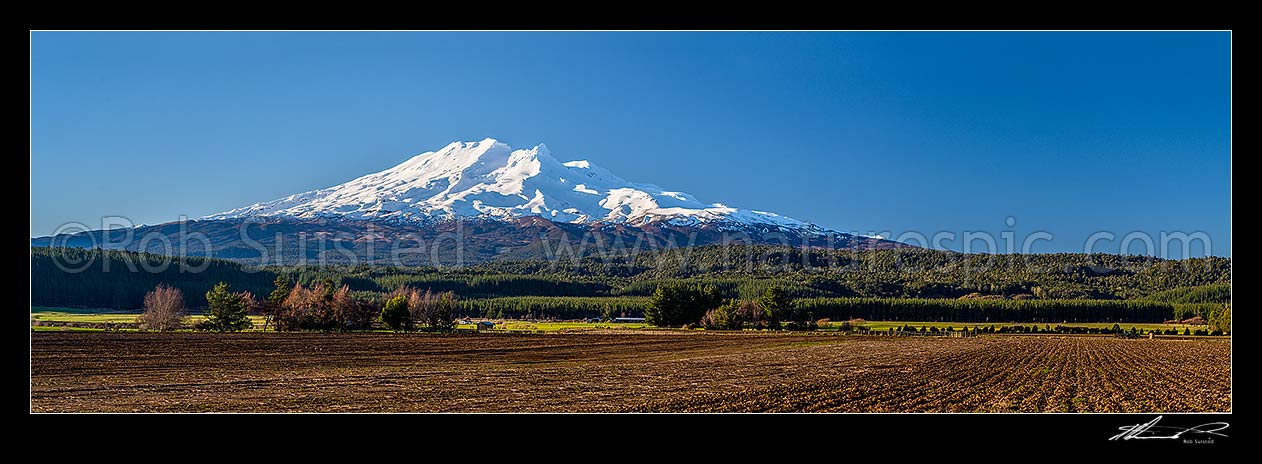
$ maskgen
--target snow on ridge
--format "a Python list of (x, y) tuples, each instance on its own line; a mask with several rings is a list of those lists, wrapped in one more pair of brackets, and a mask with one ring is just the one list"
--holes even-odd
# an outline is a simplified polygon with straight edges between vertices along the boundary
[(503, 219), (534, 215), (561, 222), (583, 223), (596, 222), (638, 224), (663, 221), (678, 225), (695, 225), (705, 223), (768, 226), (825, 231), (817, 226), (773, 213), (728, 207), (721, 203), (704, 204), (685, 192), (667, 190), (654, 184), (629, 182), (586, 160), (558, 162), (543, 143), (529, 149), (515, 149), (491, 137), (477, 142), (453, 142), (437, 150), (418, 154), (391, 168), (357, 178), (343, 184), (296, 194), (207, 216), (200, 219), (222, 219), (252, 217), (287, 217), (305, 219), (324, 217), (418, 221), (464, 217)]

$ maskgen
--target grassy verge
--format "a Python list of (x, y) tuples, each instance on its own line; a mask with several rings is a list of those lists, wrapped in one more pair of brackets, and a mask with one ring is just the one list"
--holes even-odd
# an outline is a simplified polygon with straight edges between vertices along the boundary
[[(535, 332), (551, 332), (599, 330), (632, 330), (649, 329), (654, 327), (644, 323), (603, 323), (573, 322), (533, 321), (499, 320), (495, 322), (494, 330), (501, 330)], [(473, 330), (477, 327), (472, 324), (459, 324), (456, 328)]]
[[(128, 324), (135, 323), (140, 311), (124, 311), (100, 309), (66, 308), (32, 306), (31, 311), (30, 321), (69, 324)], [(187, 324), (192, 325), (205, 319), (204, 315), (192, 315), (187, 318)], [(263, 316), (248, 316), (255, 327), (261, 327), (264, 321)], [(88, 327), (66, 327), (78, 331), (100, 331), (103, 329)], [(34, 326), (33, 329), (44, 331), (49, 330), (58, 330), (63, 327), (50, 326), (44, 327)]]

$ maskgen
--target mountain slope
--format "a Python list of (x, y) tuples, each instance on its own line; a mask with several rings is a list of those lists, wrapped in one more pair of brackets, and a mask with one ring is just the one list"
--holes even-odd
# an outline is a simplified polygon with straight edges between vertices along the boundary
[(422, 153), (392, 168), (328, 188), (301, 193), (184, 222), (33, 238), (32, 245), (119, 249), (172, 255), (211, 256), (262, 264), (328, 263), (333, 264), (461, 265), (500, 259), (559, 259), (589, 256), (627, 256), (650, 250), (714, 244), (766, 244), (838, 249), (875, 249), (908, 246), (877, 237), (846, 234), (775, 214), (704, 203), (683, 192), (669, 191), (652, 184), (630, 182), (586, 161), (559, 162), (542, 145), (518, 151), (491, 138), (477, 142), (455, 142), (433, 152)]
[(646, 223), (664, 221), (684, 225), (700, 223), (725, 223), (741, 226), (759, 225), (792, 228), (812, 227), (803, 222), (771, 213), (732, 208), (719, 203), (705, 204), (686, 193), (667, 190), (652, 184), (630, 182), (586, 161), (559, 162), (542, 143), (530, 149), (514, 150), (505, 144), (489, 138), (478, 142), (454, 142), (436, 151), (423, 153), (387, 170), (361, 177), (337, 186), (301, 193), (208, 216), (202, 219), (236, 219), (254, 217), (285, 217), (299, 219), (330, 217), (421, 222), (459, 218), (490, 218), (504, 220), (525, 216), (538, 216), (556, 222), (576, 223)]

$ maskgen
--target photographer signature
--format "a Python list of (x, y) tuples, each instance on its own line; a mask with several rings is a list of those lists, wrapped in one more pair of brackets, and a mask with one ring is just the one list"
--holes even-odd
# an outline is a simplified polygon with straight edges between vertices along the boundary
[(1225, 422), (1213, 422), (1186, 428), (1156, 425), (1163, 417), (1159, 416), (1146, 423), (1118, 427), (1122, 432), (1110, 438), (1109, 440), (1156, 439), (1180, 439), (1185, 434), (1201, 434), (1225, 437), (1228, 436), (1218, 432), (1227, 428), (1229, 424)]

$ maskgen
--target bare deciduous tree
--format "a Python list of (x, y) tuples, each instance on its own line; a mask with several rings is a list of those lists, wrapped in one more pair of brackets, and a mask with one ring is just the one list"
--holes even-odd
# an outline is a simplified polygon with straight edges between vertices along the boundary
[(417, 324), (428, 324), (429, 316), (436, 310), (438, 303), (438, 295), (428, 289), (423, 293), (415, 289), (407, 289), (408, 304), (411, 315), (412, 321)]
[(351, 321), (351, 328), (361, 330), (371, 330), (380, 312), (381, 304), (377, 298), (370, 297), (366, 298), (356, 298), (352, 297), (354, 309)]
[(148, 330), (166, 331), (176, 329), (183, 325), (186, 314), (183, 295), (179, 289), (160, 283), (154, 290), (147, 293), (144, 298), (144, 313), (136, 319), (141, 329)]
[(329, 304), (331, 307), (338, 331), (347, 331), (353, 326), (356, 319), (356, 313), (358, 309), (357, 305), (350, 293), (349, 285), (341, 285), (333, 294)]
[(264, 309), (264, 302), (259, 299), (251, 292), (247, 290), (243, 290), (237, 293), (238, 298), (240, 298), (248, 315), (261, 315)]
[(387, 299), (401, 295), (406, 298), (410, 316), (410, 321), (417, 325), (424, 325), (433, 330), (449, 330), (454, 326), (452, 322), (456, 313), (460, 310), (459, 301), (453, 292), (435, 293), (428, 288), (424, 292), (410, 287), (400, 287), (388, 295)]
[(756, 328), (765, 328), (767, 321), (764, 311), (752, 300), (742, 300), (737, 302), (733, 312), (733, 317), (740, 322), (734, 328), (738, 329), (746, 325)]
[(316, 283), (311, 289), (312, 296), (309, 303), (308, 312), (308, 323), (306, 328), (313, 329), (317, 329), (326, 332), (333, 331), (336, 327), (336, 319), (331, 301), (335, 290), (332, 283), (328, 278), (324, 281)]
[(278, 331), (294, 331), (302, 329), (304, 319), (308, 317), (308, 312), (314, 302), (315, 296), (312, 291), (300, 284), (296, 284), (290, 291), (275, 313), (273, 322)]

